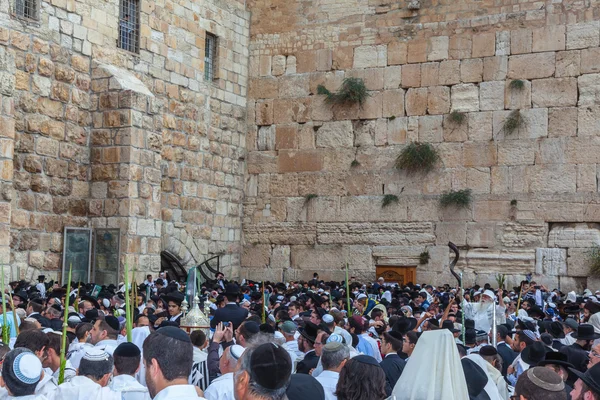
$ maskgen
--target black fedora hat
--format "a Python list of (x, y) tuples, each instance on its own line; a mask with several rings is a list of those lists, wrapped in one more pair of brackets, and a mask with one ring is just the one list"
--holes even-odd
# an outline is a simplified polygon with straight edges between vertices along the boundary
[(450, 320), (444, 320), (442, 324), (441, 329), (447, 329), (451, 331), (453, 333), (461, 332), (461, 330), (459, 329), (455, 329), (454, 327), (454, 323)]
[(555, 338), (564, 338), (565, 336), (563, 328), (563, 324), (559, 321), (552, 321), (547, 328), (548, 332)]
[(581, 340), (595, 340), (600, 338), (600, 334), (595, 333), (594, 328), (591, 324), (580, 324), (576, 332), (574, 332), (571, 336), (576, 339)]
[(233, 283), (228, 283), (225, 288), (225, 295), (234, 296), (236, 296), (240, 294), (240, 289), (238, 285)]
[(319, 327), (315, 324), (309, 321), (307, 322), (306, 322), (303, 328), (298, 328), (298, 330), (303, 337), (312, 343), (313, 343), (317, 340), (316, 339), (318, 332)]
[(174, 291), (164, 296), (164, 300), (168, 303), (170, 301), (174, 302), (180, 306), (183, 301), (185, 298), (184, 294), (178, 291)]
[(13, 293), (13, 297), (15, 296), (20, 298), (23, 302), (27, 302), (28, 301), (28, 297), (27, 293), (23, 290), (20, 290), (20, 291)]
[(570, 372), (574, 374), (586, 384), (595, 394), (600, 395), (600, 364), (596, 364), (590, 368), (584, 373), (581, 372), (573, 368), (570, 368)]
[(554, 365), (558, 365), (563, 367), (567, 369), (575, 367), (572, 364), (568, 362), (568, 355), (558, 352), (552, 351), (545, 354), (545, 359), (539, 362), (537, 366)]
[(464, 324), (465, 329), (475, 329), (475, 321), (470, 319), (465, 319)]
[(470, 344), (476, 344), (477, 331), (474, 329), (466, 329), (465, 332), (465, 344), (469, 345)]
[(542, 342), (536, 342), (531, 345), (527, 346), (521, 353), (521, 359), (531, 367), (537, 366), (539, 362), (544, 361), (546, 354), (546, 349)]

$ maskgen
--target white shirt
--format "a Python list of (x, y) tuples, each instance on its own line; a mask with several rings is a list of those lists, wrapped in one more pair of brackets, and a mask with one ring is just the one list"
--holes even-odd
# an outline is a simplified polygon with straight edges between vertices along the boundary
[(205, 391), (204, 394), (207, 400), (235, 400), (234, 393), (234, 373), (227, 373), (213, 380), (213, 381), (208, 387)]
[(46, 297), (46, 290), (45, 285), (43, 282), (39, 282), (41, 283), (36, 284), (36, 287), (40, 293), (41, 297), (44, 298)]
[(352, 346), (352, 337), (347, 330), (344, 329), (338, 326), (335, 326), (334, 331), (334, 333), (339, 334), (343, 337), (347, 346)]
[(133, 376), (127, 375), (119, 375), (113, 377), (108, 387), (113, 391), (121, 393), (122, 399), (133, 400), (150, 400), (150, 396), (147, 388), (139, 383)]
[[(69, 360), (66, 360), (65, 365), (64, 381), (66, 382), (70, 380), (75, 376), (77, 375), (77, 371), (76, 370), (72, 365)], [(60, 367), (50, 375), (58, 381), (59, 376), (60, 372)]]
[(96, 343), (95, 347), (96, 347), (107, 352), (108, 353), (112, 356), (114, 351), (119, 344), (117, 340), (111, 339), (106, 339), (104, 340), (99, 341), (101, 342)]
[(53, 379), (52, 375), (44, 372), (44, 376), (41, 379), (36, 386), (35, 393), (37, 395), (42, 395), (48, 398), (53, 398), (56, 392), (57, 388), (57, 383), (55, 379)]
[(325, 400), (337, 400), (337, 396), (335, 396), (336, 387), (339, 379), (339, 373), (334, 371), (325, 370), (315, 378), (323, 387), (325, 394)]
[(156, 395), (153, 399), (154, 400), (207, 400), (203, 397), (198, 396), (194, 386), (190, 385), (173, 385), (165, 388), (158, 393)]
[(378, 363), (382, 361), (382, 359), (381, 355), (377, 341), (369, 336), (367, 333), (363, 333), (362, 335), (361, 333), (361, 337), (366, 340), (373, 349), (375, 355), (374, 357)]
[[(304, 353), (299, 350), (298, 347), (298, 343), (295, 339), (294, 341), (289, 341), (285, 342), (282, 346), (289, 354), (294, 353), (296, 357), (294, 358), (296, 359), (301, 358), (299, 359), (303, 359), (304, 355)], [(294, 361), (294, 359), (291, 360)]]
[(82, 358), (84, 356), (87, 349), (94, 347), (94, 346), (88, 343), (72, 343), (69, 347), (68, 361), (70, 362), (74, 369), (78, 369)]
[(121, 394), (113, 391), (107, 387), (102, 387), (87, 377), (81, 376), (75, 376), (70, 381), (62, 384), (58, 387), (54, 400), (122, 400)]

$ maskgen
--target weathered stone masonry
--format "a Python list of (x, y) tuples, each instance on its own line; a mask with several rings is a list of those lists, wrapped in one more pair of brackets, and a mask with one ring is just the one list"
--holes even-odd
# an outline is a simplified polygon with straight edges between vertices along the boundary
[[(417, 280), (438, 283), (453, 282), (448, 270), (448, 239), (461, 246), (466, 283), (494, 282), (495, 273), (506, 273), (511, 286), (529, 272), (548, 286), (570, 289), (600, 283), (588, 276), (587, 250), (600, 242), (600, 199), (598, 189), (600, 154), (600, 2), (563, 1), (420, 1), (420, 9), (410, 10), (406, 0), (274, 2), (255, 0), (250, 3), (252, 13), (250, 55), (248, 159), (244, 221), (243, 275), (255, 278), (310, 278), (315, 270), (324, 278), (344, 279), (343, 264), (347, 261), (357, 276), (374, 280), (376, 265), (417, 265)], [(432, 143), (441, 155), (441, 165), (426, 176), (411, 177), (393, 168), (394, 161), (404, 146), (413, 141)], [(334, 92), (346, 77), (362, 77), (371, 95), (363, 107), (330, 107), (316, 91), (319, 84)], [(442, 192), (469, 188), (475, 193), (472, 206), (467, 210), (441, 209), (437, 203)], [(525, 124), (510, 135), (502, 129), (507, 118), (513, 110), (519, 110)], [(447, 119), (452, 110), (466, 113), (466, 123), (457, 126)], [(396, 194), (400, 202), (381, 209), (383, 194)], [(418, 265), (419, 254), (427, 249), (432, 257), (427, 265)], [(512, 80), (524, 82), (521, 91), (509, 87)], [(309, 193), (319, 196), (307, 202)]]
[[(199, 262), (210, 255), (223, 253), (222, 264), (227, 274), (239, 275), (242, 201), (244, 187), (249, 16), (242, 1), (140, 1), (140, 53), (135, 55), (117, 48), (119, 1), (62, 0), (40, 1), (40, 21), (24, 21), (14, 16), (14, 0), (0, 0), (0, 231), (0, 263), (13, 267), (6, 271), (10, 278), (34, 279), (41, 270), (51, 279), (56, 278), (62, 265), (63, 230), (65, 226), (121, 228), (121, 261), (147, 272), (160, 269), (160, 251), (169, 248), (186, 261)], [(204, 81), (205, 32), (218, 36), (216, 80)]]

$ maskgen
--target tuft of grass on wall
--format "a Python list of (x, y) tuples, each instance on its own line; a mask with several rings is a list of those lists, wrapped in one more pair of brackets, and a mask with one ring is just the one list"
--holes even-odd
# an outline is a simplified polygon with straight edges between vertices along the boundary
[(600, 246), (596, 245), (596, 246), (592, 247), (590, 251), (588, 253), (589, 263), (590, 261), (590, 267), (589, 274), (596, 277), (600, 276)]
[(359, 167), (361, 165), (359, 161), (355, 159), (355, 160), (352, 161), (350, 167), (351, 165), (351, 168)]
[(428, 251), (423, 251), (425, 252), (421, 252), (419, 256), (419, 262), (421, 265), (428, 264), (428, 263), (430, 259), (430, 255)]
[(397, 203), (400, 201), (399, 200), (398, 196), (391, 194), (385, 194), (382, 200), (382, 208), (384, 208), (392, 204), (393, 203)]
[(421, 172), (427, 173), (434, 169), (435, 165), (439, 162), (440, 157), (436, 149), (430, 143), (423, 143), (413, 142), (404, 148), (396, 160), (395, 167), (400, 170), (403, 170), (410, 174)]
[(455, 110), (450, 113), (448, 117), (449, 121), (453, 124), (459, 126), (466, 122), (466, 114), (463, 112), (457, 111)]
[(316, 194), (307, 194), (305, 197), (305, 202), (308, 202), (318, 197), (318, 195)]
[(458, 208), (467, 208), (471, 205), (472, 201), (472, 193), (471, 189), (463, 189), (465, 190), (451, 191), (445, 193), (440, 196), (440, 207), (446, 208), (452, 206)]
[(317, 93), (326, 96), (326, 102), (333, 104), (353, 104), (358, 103), (362, 105), (370, 95), (363, 80), (359, 78), (355, 78), (346, 78), (337, 92), (333, 93), (321, 85), (317, 86)]
[(525, 85), (525, 82), (522, 80), (512, 80), (509, 85), (509, 88), (515, 90), (519, 91), (524, 89)]
[(525, 125), (525, 121), (520, 111), (521, 110), (514, 110), (509, 114), (504, 123), (503, 127), (503, 131), (506, 135), (510, 135)]

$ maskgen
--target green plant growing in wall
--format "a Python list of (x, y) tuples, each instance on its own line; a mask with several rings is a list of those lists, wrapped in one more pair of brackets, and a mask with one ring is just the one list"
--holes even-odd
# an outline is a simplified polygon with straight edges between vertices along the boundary
[(455, 191), (452, 190), (441, 195), (439, 201), (441, 207), (446, 208), (452, 206), (459, 208), (467, 208), (471, 205), (472, 201), (472, 193), (471, 189), (465, 189), (461, 190)]
[(332, 104), (353, 104), (357, 103), (362, 105), (370, 95), (363, 80), (359, 78), (345, 78), (338, 91), (334, 93), (330, 91), (322, 85), (317, 85), (317, 94), (324, 95), (326, 96), (326, 102)]
[(318, 195), (316, 194), (307, 194), (305, 197), (305, 203), (307, 203), (314, 199), (318, 197)]
[(399, 200), (398, 196), (391, 194), (387, 194), (383, 196), (381, 208), (384, 208), (392, 204), (393, 203), (397, 203), (400, 201)]
[(428, 263), (430, 259), (430, 254), (428, 250), (421, 252), (419, 256), (419, 264), (423, 265)]
[(350, 167), (351, 165), (351, 168), (359, 167), (361, 165), (359, 161), (355, 159), (355, 160), (352, 161)]
[(525, 82), (522, 80), (512, 80), (509, 85), (509, 88), (515, 90), (519, 91), (523, 90), (525, 86)]
[(596, 277), (600, 276), (600, 246), (597, 245), (593, 247), (588, 251), (588, 255), (590, 266), (589, 274), (592, 276), (596, 276)]
[(419, 172), (429, 172), (434, 169), (435, 165), (439, 162), (440, 157), (436, 149), (430, 143), (423, 143), (413, 142), (404, 148), (395, 161), (395, 167), (400, 170), (403, 170), (410, 174), (413, 174)]
[(451, 123), (458, 126), (462, 125), (466, 120), (466, 114), (463, 112), (459, 112), (461, 111), (454, 110), (449, 114), (448, 118)]
[(517, 199), (512, 199), (510, 203), (510, 204), (512, 207), (516, 207), (518, 203)]
[(520, 111), (521, 110), (513, 110), (508, 116), (505, 121), (502, 129), (505, 134), (509, 135), (513, 133), (525, 125), (525, 121)]

